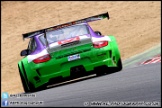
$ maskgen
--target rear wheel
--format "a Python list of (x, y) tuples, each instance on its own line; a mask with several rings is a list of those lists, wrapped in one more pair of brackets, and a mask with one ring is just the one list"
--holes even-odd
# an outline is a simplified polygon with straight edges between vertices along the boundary
[[(33, 84), (30, 82), (26, 81), (25, 80), (25, 79), (22, 74), (20, 69), (18, 65), (18, 67), (20, 76), (22, 83), (23, 88), (25, 93), (39, 91), (45, 89), (46, 89), (46, 84), (41, 86), (42, 87), (35, 88)], [(25, 83), (27, 82), (27, 84)]]
[(121, 58), (120, 58), (117, 64), (117, 67), (113, 67), (107, 68), (106, 74), (117, 72), (118, 72), (122, 70), (122, 63)]
[(23, 88), (25, 92), (29, 92), (27, 84), (26, 85), (25, 81), (24, 77), (23, 77), (21, 72), (19, 66), (18, 67), (20, 76), (22, 83)]
[(122, 70), (122, 63), (121, 58), (120, 58), (117, 64), (117, 68), (116, 66), (115, 70), (117, 72)]
[(37, 88), (35, 88), (33, 84), (29, 82), (28, 86), (30, 90), (26, 91), (29, 92), (35, 92), (43, 90), (47, 88), (46, 84), (43, 85)]
[(104, 66), (96, 68), (95, 67), (95, 72), (97, 76), (101, 76), (107, 74), (109, 74), (123, 70), (122, 69), (122, 63), (121, 58), (120, 58), (117, 64), (117, 67), (110, 67)]

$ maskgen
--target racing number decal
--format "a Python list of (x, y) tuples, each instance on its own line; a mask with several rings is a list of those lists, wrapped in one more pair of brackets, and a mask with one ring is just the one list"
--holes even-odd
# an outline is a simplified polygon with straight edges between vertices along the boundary
[(67, 40), (59, 41), (58, 44), (63, 44), (71, 42), (80, 40), (79, 36), (76, 37), (68, 39)]

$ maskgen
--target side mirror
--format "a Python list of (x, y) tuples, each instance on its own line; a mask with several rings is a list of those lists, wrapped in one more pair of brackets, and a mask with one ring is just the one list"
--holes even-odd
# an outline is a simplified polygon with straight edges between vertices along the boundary
[(100, 31), (95, 31), (96, 34), (101, 36), (102, 35)]
[(22, 56), (28, 56), (26, 55), (30, 54), (30, 50), (28, 49), (24, 49), (26, 50), (22, 50), (20, 54)]

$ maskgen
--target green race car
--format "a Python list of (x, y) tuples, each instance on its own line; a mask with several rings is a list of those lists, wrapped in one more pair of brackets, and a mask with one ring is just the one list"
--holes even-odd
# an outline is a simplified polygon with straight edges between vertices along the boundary
[(98, 75), (102, 75), (106, 73), (114, 72), (122, 70), (122, 64), (120, 54), (116, 40), (114, 36), (106, 36), (102, 35), (100, 31), (93, 31), (91, 27), (88, 24), (88, 22), (99, 20), (106, 18), (109, 19), (109, 15), (107, 11), (106, 13), (101, 14), (93, 16), (79, 20), (63, 24), (58, 25), (29, 33), (23, 34), (23, 38), (31, 38), (27, 49), (23, 50), (20, 55), (25, 57), (18, 62), (18, 67), (23, 87), (25, 92), (30, 92), (34, 91), (41, 90), (45, 87), (52, 82), (53, 83), (58, 80), (63, 79), (77, 77), (84, 75), (95, 73)]

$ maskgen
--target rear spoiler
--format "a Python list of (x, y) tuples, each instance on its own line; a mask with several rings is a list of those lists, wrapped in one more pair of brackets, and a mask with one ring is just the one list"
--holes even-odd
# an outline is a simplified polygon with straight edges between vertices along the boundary
[[(96, 15), (86, 18), (74, 21), (62, 24), (47, 28), (35, 31), (23, 34), (23, 40), (26, 38), (30, 38), (43, 33), (53, 30), (55, 30), (59, 29), (73, 25), (87, 22), (90, 22), (103, 19), (105, 18), (109, 19), (110, 18), (108, 12), (104, 13), (101, 14), (97, 15)], [(46, 40), (46, 35), (45, 38)]]

